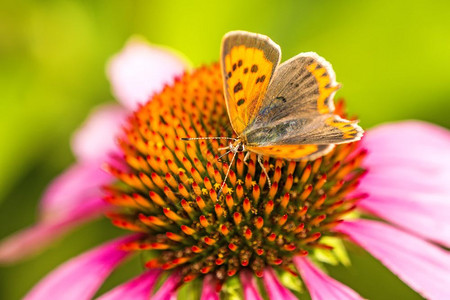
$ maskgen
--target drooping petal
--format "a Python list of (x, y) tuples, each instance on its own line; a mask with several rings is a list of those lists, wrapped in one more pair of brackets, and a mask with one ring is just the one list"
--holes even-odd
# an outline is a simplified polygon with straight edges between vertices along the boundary
[(118, 239), (98, 247), (68, 261), (53, 271), (37, 284), (28, 294), (25, 298), (27, 300), (37, 300), (58, 299), (73, 300), (91, 299), (101, 285), (115, 267), (131, 253), (119, 249), (121, 245), (138, 237), (134, 235)]
[[(418, 121), (406, 121), (404, 122), (392, 123), (379, 126), (368, 131), (361, 143), (363, 147), (368, 149), (370, 154), (364, 161), (364, 164), (370, 167), (370, 173), (376, 172), (380, 175), (383, 175), (379, 171), (389, 168), (391, 174), (402, 180), (401, 176), (409, 176), (408, 181), (399, 180), (399, 184), (393, 187), (405, 189), (410, 187), (413, 191), (436, 192), (449, 191), (450, 187), (447, 183), (450, 175), (450, 158), (447, 150), (450, 145), (450, 131), (438, 126)], [(425, 172), (428, 176), (420, 177)], [(383, 176), (376, 176), (380, 181)], [(389, 178), (384, 181), (389, 182), (391, 178)]]
[(101, 186), (109, 183), (114, 180), (112, 176), (101, 169), (99, 165), (93, 165), (88, 162), (84, 162), (73, 165), (51, 183), (44, 194), (43, 198), (41, 202), (40, 213), (41, 219), (46, 221), (57, 220), (61, 220), (65, 218), (69, 218), (73, 211), (81, 207), (91, 205), (92, 201), (96, 202), (102, 197)]
[(125, 299), (142, 300), (148, 300), (151, 292), (159, 277), (162, 272), (162, 269), (152, 269), (135, 278), (117, 287), (105, 294), (101, 296), (98, 300), (121, 300)]
[(182, 56), (171, 49), (149, 44), (142, 39), (134, 37), (130, 40), (122, 51), (110, 60), (107, 71), (112, 87), (114, 93), (118, 100), (126, 107), (131, 110), (137, 108), (138, 102), (142, 104), (148, 101), (150, 96), (161, 91), (166, 84), (170, 84), (174, 81), (175, 77), (182, 75), (187, 66), (187, 62)]
[(219, 300), (219, 294), (216, 290), (217, 282), (218, 281), (214, 279), (212, 275), (208, 275), (204, 277), (203, 282), (203, 286), (201, 296), (201, 300)]
[(177, 285), (179, 284), (180, 280), (180, 276), (178, 272), (174, 272), (169, 276), (161, 287), (157, 290), (155, 294), (150, 297), (151, 300), (175, 300), (177, 296), (176, 295)]
[(413, 289), (426, 298), (431, 299), (450, 299), (450, 259), (450, 253), (419, 238), (388, 225), (377, 221), (361, 220), (353, 221), (344, 221), (334, 229), (345, 234), (346, 234), (355, 242), (365, 249), (384, 264), (389, 269)]
[(359, 202), (360, 207), (374, 214), (423, 237), (450, 247), (450, 156), (448, 150), (450, 146), (450, 131), (427, 123), (410, 121), (380, 126), (368, 132), (361, 145), (370, 151), (363, 164), (369, 171), (359, 186), (358, 191), (367, 193), (369, 197)]
[(363, 298), (350, 288), (330, 277), (311, 263), (307, 258), (301, 257), (294, 257), (294, 263), (309, 291), (312, 300), (327, 300), (331, 299), (338, 300), (358, 300)]
[(73, 210), (70, 215), (55, 219), (40, 222), (30, 227), (18, 232), (0, 242), (0, 264), (13, 263), (37, 253), (42, 250), (52, 242), (59, 238), (75, 227), (96, 217), (102, 213), (109, 206), (100, 198), (87, 199), (87, 203)]
[(293, 300), (297, 300), (296, 296), (292, 294), (292, 292), (281, 284), (277, 277), (276, 273), (269, 267), (264, 270), (263, 275), (263, 282), (268, 295), (269, 295), (269, 299), (276, 299)]
[(124, 123), (126, 117), (129, 112), (123, 107), (117, 104), (106, 104), (95, 108), (79, 129), (74, 134), (71, 142), (73, 151), (78, 161), (87, 161), (95, 163), (99, 166), (107, 160), (108, 154), (120, 152), (116, 143), (116, 139), (121, 131), (121, 127)]
[[(369, 198), (365, 199), (360, 202), (360, 207), (371, 213), (407, 229), (408, 230), (427, 239), (434, 241), (450, 248), (450, 204), (443, 203), (432, 203), (430, 194), (430, 203), (422, 202), (426, 198), (419, 199), (415, 196), (403, 196), (395, 193), (383, 194), (381, 188), (378, 192), (370, 194)], [(378, 185), (372, 184), (370, 189), (376, 188)]]
[(245, 299), (248, 300), (261, 300), (263, 299), (259, 293), (255, 278), (252, 273), (248, 270), (242, 270), (240, 273), (240, 277), (243, 289)]

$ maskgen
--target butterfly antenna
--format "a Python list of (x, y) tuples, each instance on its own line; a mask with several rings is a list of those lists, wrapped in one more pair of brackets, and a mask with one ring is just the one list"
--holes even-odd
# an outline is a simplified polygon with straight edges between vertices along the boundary
[(232, 151), (230, 150), (228, 151), (219, 157), (217, 159), (218, 162), (222, 162), (221, 158), (225, 156)]
[(232, 165), (238, 152), (235, 152), (229, 165), (227, 172), (223, 181), (220, 189), (218, 193), (217, 200), (218, 201), (221, 195), (223, 189), (226, 183), (227, 178), (230, 172), (231, 168)]
[(236, 141), (239, 139), (227, 137), (197, 137), (195, 138), (179, 138), (183, 141), (200, 140), (204, 140), (213, 139), (217, 140), (218, 139), (223, 139)]

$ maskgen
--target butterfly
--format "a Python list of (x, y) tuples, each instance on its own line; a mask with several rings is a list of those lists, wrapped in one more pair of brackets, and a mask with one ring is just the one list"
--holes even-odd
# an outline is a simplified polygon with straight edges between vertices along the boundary
[[(313, 160), (328, 153), (338, 144), (356, 141), (362, 137), (363, 131), (356, 121), (346, 120), (335, 114), (333, 98), (335, 93), (340, 87), (336, 80), (331, 64), (314, 52), (301, 53), (280, 64), (281, 48), (268, 37), (263, 35), (244, 31), (231, 31), (223, 37), (221, 51), (221, 67), (227, 111), (232, 127), (238, 138), (220, 137), (196, 138), (191, 139), (226, 139), (231, 140), (228, 147), (220, 148), (234, 154), (230, 166), (239, 152), (247, 152), (246, 159), (251, 152), (258, 154), (258, 161), (264, 172), (268, 175), (261, 158), (265, 156), (290, 160)], [(221, 192), (229, 172), (228, 170), (219, 193)]]

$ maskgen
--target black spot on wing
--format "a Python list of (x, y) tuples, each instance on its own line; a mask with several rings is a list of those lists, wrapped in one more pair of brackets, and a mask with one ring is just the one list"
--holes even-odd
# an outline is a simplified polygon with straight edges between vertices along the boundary
[(237, 101), (237, 105), (239, 106), (245, 103), (245, 99), (241, 99)]
[(252, 73), (256, 73), (258, 71), (258, 67), (255, 63), (251, 68), (251, 71)]
[(243, 86), (241, 82), (238, 82), (234, 87), (234, 93), (238, 93), (239, 91), (243, 90)]
[(282, 103), (286, 103), (286, 101), (285, 97), (281, 96), (276, 97), (275, 99), (284, 102)]
[(256, 83), (262, 82), (260, 83), (265, 82), (263, 81), (267, 78), (265, 77), (267, 76), (263, 75), (262, 76), (257, 78)]

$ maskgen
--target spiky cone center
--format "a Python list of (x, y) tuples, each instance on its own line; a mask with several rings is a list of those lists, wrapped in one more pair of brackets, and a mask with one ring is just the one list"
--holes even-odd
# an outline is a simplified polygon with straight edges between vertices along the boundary
[[(206, 137), (211, 136), (236, 137), (230, 125), (223, 94), (222, 81), (218, 64), (200, 68), (179, 78), (172, 86), (168, 86), (130, 116), (119, 143), (123, 153), (123, 171), (110, 165), (106, 169), (118, 179), (116, 183), (105, 188), (106, 192), (105, 200), (117, 208), (108, 215), (115, 226), (142, 233), (140, 240), (123, 245), (123, 249), (131, 251), (156, 252), (155, 257), (147, 262), (147, 266), (180, 270), (185, 282), (212, 272), (220, 281), (237, 274), (242, 268), (249, 268), (258, 276), (262, 276), (263, 269), (268, 266), (293, 272), (292, 259), (295, 255), (306, 255), (316, 248), (326, 249), (328, 246), (321, 243), (322, 237), (335, 235), (330, 230), (340, 222), (345, 214), (353, 210), (358, 199), (345, 197), (356, 187), (364, 171), (359, 165), (365, 154), (364, 150), (359, 150), (356, 143), (340, 145), (327, 155), (314, 161), (297, 162), (265, 157), (264, 164), (272, 183), (271, 187), (254, 154), (244, 163), (244, 153), (239, 153), (230, 167), (231, 154), (222, 158), (221, 162), (216, 158), (223, 153), (218, 149), (227, 145), (227, 140), (201, 140), (188, 142), (182, 141), (180, 137)], [(229, 166), (231, 170), (222, 194), (218, 199), (218, 192)]]

